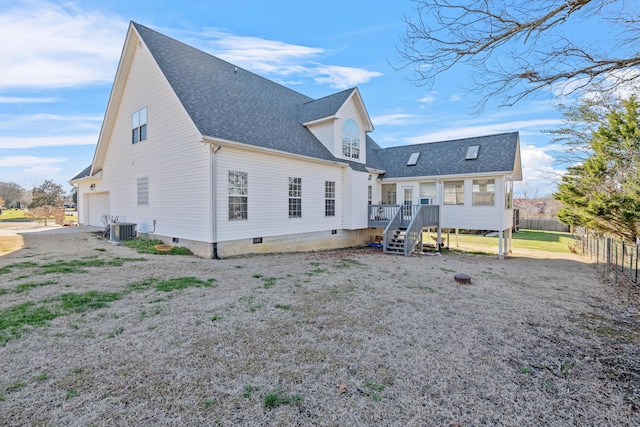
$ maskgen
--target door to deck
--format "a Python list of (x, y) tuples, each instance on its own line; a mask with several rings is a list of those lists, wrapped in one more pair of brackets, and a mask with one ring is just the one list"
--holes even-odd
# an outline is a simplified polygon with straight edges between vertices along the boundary
[(412, 206), (413, 196), (412, 198), (413, 188), (411, 187), (403, 187), (403, 221), (411, 221), (412, 217)]

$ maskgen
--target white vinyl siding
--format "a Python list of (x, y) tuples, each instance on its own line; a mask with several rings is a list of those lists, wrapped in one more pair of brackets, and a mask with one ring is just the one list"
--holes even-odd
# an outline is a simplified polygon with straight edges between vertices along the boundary
[[(223, 180), (226, 184), (228, 170), (247, 170), (250, 177), (248, 185), (248, 219), (244, 221), (227, 221), (226, 192), (218, 192), (217, 214), (218, 218), (218, 238), (219, 242), (259, 237), (279, 236), (300, 233), (326, 231), (330, 237), (330, 230), (343, 228), (342, 213), (344, 208), (342, 195), (345, 187), (342, 178), (342, 167), (297, 158), (259, 152), (224, 144), (222, 149), (217, 153), (217, 181)], [(289, 194), (289, 177), (301, 177), (302, 187), (302, 218), (290, 219), (288, 210)], [(336, 217), (325, 217), (325, 181), (333, 181), (336, 185)], [(364, 198), (363, 208), (366, 208), (366, 191), (363, 187)], [(365, 225), (361, 228), (366, 228), (366, 214), (363, 214)]]
[[(110, 190), (111, 199), (110, 208), (112, 214), (137, 224), (138, 231), (152, 231), (154, 219), (157, 225), (155, 232), (162, 235), (202, 241), (211, 241), (211, 204), (209, 195), (211, 191), (210, 166), (210, 151), (174, 93), (146, 48), (132, 40), (136, 47), (120, 104), (112, 107), (111, 113), (115, 115), (112, 132), (106, 132), (110, 137), (102, 166), (103, 176), (100, 187)], [(153, 144), (131, 144), (132, 112), (140, 110), (142, 104), (153, 114)], [(137, 204), (137, 181), (138, 177), (148, 177), (150, 184), (148, 196), (153, 210)], [(185, 221), (184, 211), (189, 210), (189, 220)]]

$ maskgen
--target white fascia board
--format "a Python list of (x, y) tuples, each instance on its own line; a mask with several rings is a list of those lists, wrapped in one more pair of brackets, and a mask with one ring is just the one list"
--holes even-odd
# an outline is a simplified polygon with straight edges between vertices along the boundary
[(212, 138), (205, 136), (203, 138), (203, 142), (207, 144), (218, 145), (221, 149), (225, 145), (252, 151), (296, 159), (300, 159), (325, 164), (336, 165), (342, 167), (349, 167), (349, 163), (343, 162), (320, 159), (313, 157), (295, 154), (273, 149), (261, 147), (243, 143), (217, 138)]
[(434, 180), (441, 179), (439, 180), (462, 179), (473, 179), (473, 178), (497, 176), (502, 177), (511, 175), (514, 171), (497, 171), (495, 172), (478, 173), (470, 174), (460, 174), (442, 175), (422, 176), (406, 177), (382, 178), (382, 182), (400, 182), (422, 180)]
[(318, 125), (326, 122), (338, 120), (336, 116), (329, 116), (327, 117), (326, 117), (314, 120), (308, 122), (302, 123), (305, 127)]

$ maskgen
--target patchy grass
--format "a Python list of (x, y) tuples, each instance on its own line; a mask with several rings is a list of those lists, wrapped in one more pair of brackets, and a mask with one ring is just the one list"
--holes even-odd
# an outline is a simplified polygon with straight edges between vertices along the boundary
[(263, 282), (263, 285), (264, 289), (268, 289), (274, 286), (277, 279), (278, 278), (272, 277), (268, 277), (266, 278), (262, 278)]
[[(512, 243), (514, 249), (522, 249), (535, 250), (547, 252), (570, 253), (569, 246), (577, 240), (574, 235), (570, 233), (530, 230), (522, 230), (512, 234), (513, 238)], [(478, 235), (473, 235), (459, 234), (458, 241), (461, 244), (466, 244), (476, 246), (484, 246), (495, 248), (498, 246), (497, 236), (489, 237)], [(450, 249), (455, 247), (455, 237), (452, 235), (450, 239), (449, 245)]]
[(345, 269), (354, 267), (359, 266), (364, 266), (366, 265), (354, 259), (344, 258), (343, 257), (335, 266), (335, 268), (340, 269)]
[(57, 284), (59, 282), (52, 280), (46, 280), (48, 281), (38, 282), (31, 282), (19, 284), (14, 288), (13, 292), (17, 293), (21, 293), (26, 292), (34, 288)]
[(211, 287), (212, 283), (208, 281), (201, 280), (194, 277), (184, 277), (180, 278), (176, 278), (167, 280), (161, 282), (156, 285), (156, 290), (166, 292), (185, 289), (191, 287)]
[(283, 394), (281, 388), (276, 388), (270, 392), (265, 396), (263, 401), (264, 407), (271, 409), (283, 405), (290, 405), (288, 404), (298, 405), (302, 402), (302, 398), (299, 394), (287, 395)]
[(34, 262), (28, 261), (23, 261), (25, 262), (21, 262), (10, 264), (1, 268), (0, 269), (0, 274), (6, 274), (10, 273), (15, 269), (21, 269), (38, 267), (38, 264)]
[(156, 239), (150, 239), (136, 238), (123, 242), (123, 246), (131, 248), (135, 250), (139, 253), (152, 254), (156, 255), (160, 254), (177, 255), (193, 255), (193, 252), (187, 248), (178, 246), (174, 246), (170, 251), (166, 252), (158, 252), (155, 246), (157, 245), (164, 244), (164, 242), (160, 240)]
[(95, 291), (90, 291), (83, 294), (69, 293), (38, 303), (31, 301), (5, 308), (0, 311), (0, 345), (19, 337), (22, 333), (30, 328), (41, 327), (47, 325), (49, 321), (61, 316), (93, 310), (106, 307), (108, 302), (114, 301), (120, 298), (120, 294)]

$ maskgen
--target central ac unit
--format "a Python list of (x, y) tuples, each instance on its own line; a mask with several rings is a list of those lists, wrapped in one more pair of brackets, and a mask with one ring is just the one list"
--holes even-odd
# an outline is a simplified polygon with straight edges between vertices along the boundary
[(136, 228), (136, 223), (112, 223), (110, 226), (110, 242), (118, 243), (133, 239), (137, 236)]

